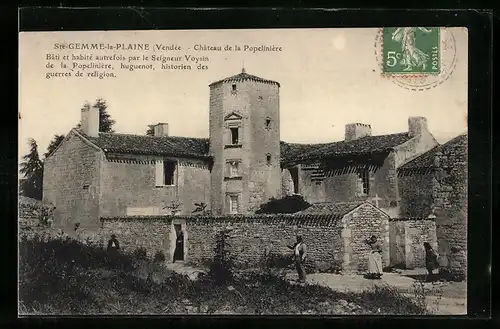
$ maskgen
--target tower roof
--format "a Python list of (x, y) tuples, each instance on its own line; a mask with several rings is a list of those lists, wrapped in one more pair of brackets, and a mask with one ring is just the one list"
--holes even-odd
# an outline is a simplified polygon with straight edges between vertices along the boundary
[(208, 86), (213, 86), (221, 83), (234, 82), (252, 81), (269, 84), (273, 84), (278, 86), (279, 88), (281, 84), (275, 81), (266, 79), (246, 73), (245, 69), (243, 68), (241, 73), (222, 79), (212, 83)]

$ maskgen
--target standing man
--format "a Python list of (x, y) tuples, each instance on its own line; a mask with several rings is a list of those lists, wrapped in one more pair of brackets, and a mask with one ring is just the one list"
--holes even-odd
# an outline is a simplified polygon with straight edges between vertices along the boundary
[(116, 239), (116, 235), (112, 233), (111, 238), (108, 242), (107, 251), (110, 252), (117, 253), (120, 248), (118, 240)]
[(296, 238), (296, 242), (293, 246), (289, 246), (287, 247), (293, 250), (294, 250), (294, 258), (297, 272), (299, 277), (299, 281), (305, 284), (306, 276), (304, 265), (306, 257), (306, 253), (307, 251), (305, 243), (303, 243), (303, 240), (301, 235), (297, 235)]

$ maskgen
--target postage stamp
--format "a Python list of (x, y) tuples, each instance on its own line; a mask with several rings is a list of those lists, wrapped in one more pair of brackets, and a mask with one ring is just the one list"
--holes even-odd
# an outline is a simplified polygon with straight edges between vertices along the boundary
[(375, 41), (375, 54), (382, 77), (390, 79), (394, 83), (403, 88), (415, 91), (425, 91), (433, 88), (448, 80), (454, 72), (458, 59), (455, 36), (452, 29), (444, 27), (388, 27), (380, 28)]
[(383, 28), (383, 53), (384, 59), (383, 72), (389, 74), (413, 74), (417, 73), (424, 74), (439, 74), (441, 70), (440, 59), (440, 29), (435, 27), (402, 27), (398, 28)]

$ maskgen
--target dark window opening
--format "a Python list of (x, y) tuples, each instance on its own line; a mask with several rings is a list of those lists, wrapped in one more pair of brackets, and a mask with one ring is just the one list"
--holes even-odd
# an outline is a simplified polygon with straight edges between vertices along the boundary
[(237, 128), (230, 128), (231, 134), (231, 143), (234, 145), (239, 143), (239, 129)]
[(289, 169), (292, 179), (293, 183), (294, 191), (295, 194), (299, 194), (299, 188), (298, 183), (299, 185), (298, 178), (298, 168), (296, 167)]
[(370, 187), (369, 171), (368, 170), (364, 170), (359, 173), (362, 185), (362, 191), (363, 195), (369, 195)]
[(269, 155), (266, 155), (266, 159), (267, 165), (271, 165), (271, 155), (267, 154)]
[(270, 119), (266, 119), (266, 128), (269, 128), (271, 123), (271, 120)]
[(176, 162), (172, 161), (164, 161), (164, 185), (174, 185), (174, 181), (176, 165)]
[(232, 91), (236, 91), (237, 90), (236, 85), (237, 84), (232, 84)]

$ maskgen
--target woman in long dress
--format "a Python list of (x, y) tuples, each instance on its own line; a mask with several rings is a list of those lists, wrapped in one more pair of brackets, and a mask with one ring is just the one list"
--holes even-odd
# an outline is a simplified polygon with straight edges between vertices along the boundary
[(415, 42), (415, 32), (417, 29), (421, 31), (426, 33), (430, 33), (432, 31), (422, 27), (405, 27), (401, 28), (397, 28), (393, 34), (392, 39), (397, 42), (400, 42), (402, 46), (402, 54), (401, 65), (406, 66), (405, 71), (410, 70), (414, 67), (421, 67), (425, 70), (427, 66), (429, 55), (425, 53), (416, 47)]
[(378, 242), (376, 236), (373, 236), (365, 241), (370, 247), (370, 251), (368, 257), (368, 271), (367, 276), (371, 279), (380, 279), (382, 275), (382, 247)]
[(426, 268), (428, 272), (429, 273), (427, 277), (428, 279), (432, 279), (433, 274), (433, 270), (439, 268), (438, 257), (436, 253), (428, 242), (425, 242), (424, 245), (426, 264)]

